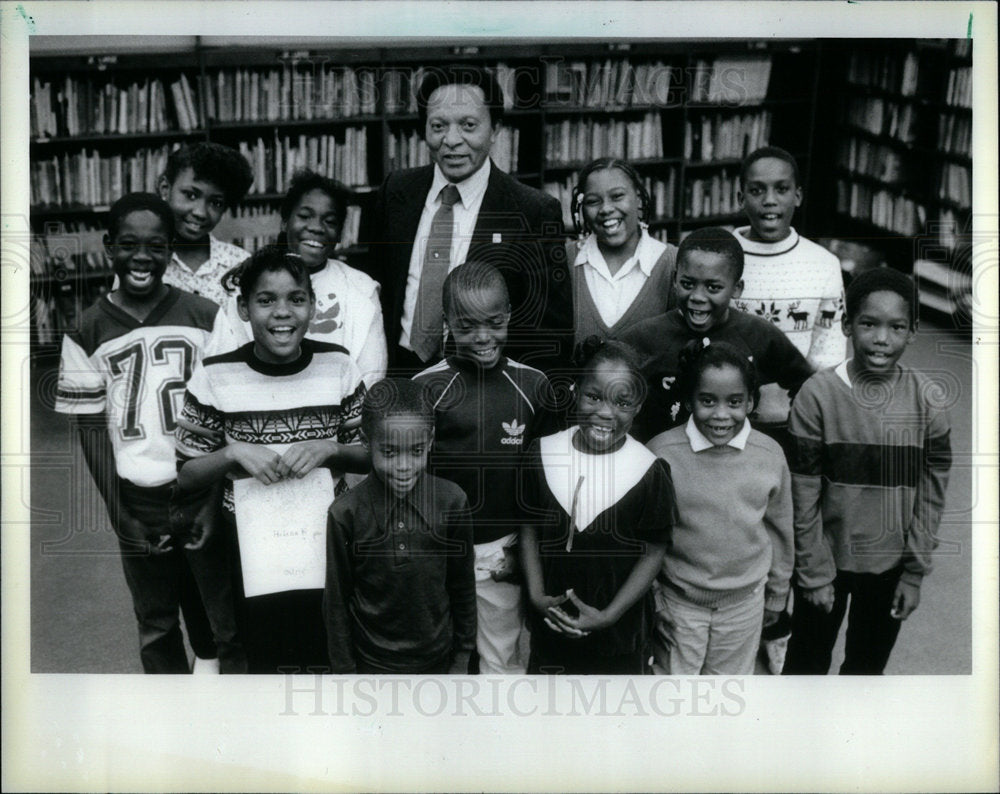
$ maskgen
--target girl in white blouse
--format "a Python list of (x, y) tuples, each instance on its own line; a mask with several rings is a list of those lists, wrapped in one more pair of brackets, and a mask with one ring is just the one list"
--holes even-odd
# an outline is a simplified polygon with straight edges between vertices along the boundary
[(616, 338), (637, 322), (666, 311), (672, 305), (672, 284), (677, 248), (654, 239), (648, 232), (647, 223), (652, 204), (643, 181), (633, 167), (626, 161), (614, 158), (601, 158), (591, 162), (581, 171), (573, 202), (573, 216), (580, 239), (571, 245), (569, 252), (573, 282), (575, 340), (577, 344), (593, 334), (605, 339)]

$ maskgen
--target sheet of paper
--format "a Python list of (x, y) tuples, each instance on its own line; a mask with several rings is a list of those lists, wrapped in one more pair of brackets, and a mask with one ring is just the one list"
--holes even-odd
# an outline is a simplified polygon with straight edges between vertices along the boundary
[(324, 587), (326, 515), (334, 494), (333, 481), (329, 469), (316, 468), (301, 480), (285, 480), (268, 486), (250, 478), (234, 481), (234, 502), (245, 594), (249, 597), (292, 590)]

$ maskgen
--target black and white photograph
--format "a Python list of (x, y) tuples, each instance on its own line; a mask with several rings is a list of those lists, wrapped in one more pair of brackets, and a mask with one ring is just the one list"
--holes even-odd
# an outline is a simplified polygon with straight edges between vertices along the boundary
[(3, 3), (3, 559), (4, 790), (988, 791), (997, 789), (997, 173), (996, 6), (984, 3), (369, 3)]

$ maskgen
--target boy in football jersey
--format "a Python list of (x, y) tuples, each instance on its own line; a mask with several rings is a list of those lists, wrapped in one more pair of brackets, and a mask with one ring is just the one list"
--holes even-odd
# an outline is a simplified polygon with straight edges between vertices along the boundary
[(170, 498), (175, 479), (174, 429), (185, 386), (211, 332), (219, 308), (211, 301), (163, 284), (162, 277), (171, 255), (174, 227), (170, 206), (151, 193), (130, 193), (111, 206), (105, 247), (120, 286), (94, 303), (82, 315), (79, 329), (64, 336), (55, 409), (74, 416), (86, 462), (103, 499), (119, 541), (126, 581), (131, 593), (139, 628), (141, 662), (145, 673), (189, 673), (190, 669), (180, 627), (179, 602), (185, 579), (196, 579), (214, 636), (222, 672), (244, 672), (247, 662), (237, 638), (225, 546), (213, 542), (206, 530), (215, 502), (209, 499), (188, 526), (170, 526)]
[(504, 354), (511, 307), (506, 283), (498, 270), (486, 262), (469, 261), (453, 270), (444, 280), (442, 303), (453, 355), (413, 377), (423, 388), (435, 410), (435, 437), (431, 460), (431, 472), (463, 487), (472, 511), (476, 585), (478, 670), (483, 673), (516, 674), (525, 672), (521, 587), (510, 580), (518, 527), (510, 518), (517, 498), (515, 478), (521, 453), (532, 439), (558, 430), (552, 387), (543, 372), (507, 358)]

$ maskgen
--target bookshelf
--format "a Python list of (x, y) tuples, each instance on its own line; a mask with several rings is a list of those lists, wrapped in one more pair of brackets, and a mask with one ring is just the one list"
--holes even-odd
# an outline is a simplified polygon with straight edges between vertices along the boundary
[(856, 40), (832, 42), (823, 57), (842, 68), (823, 73), (821, 92), (831, 100), (824, 104), (822, 130), (815, 147), (832, 152), (816, 181), (831, 186), (822, 212), (827, 226), (821, 233), (878, 248), (887, 263), (918, 278), (923, 306), (933, 312), (966, 320), (971, 284), (969, 246), (971, 226), (971, 134), (971, 42), (967, 40)]
[[(184, 51), (31, 58), (31, 219), (36, 238), (32, 260), (37, 344), (54, 346), (78, 313), (110, 284), (100, 241), (107, 206), (124, 191), (153, 189), (171, 148), (183, 141), (212, 140), (238, 148), (252, 165), (256, 179), (248, 197), (217, 226), (216, 235), (251, 250), (273, 239), (279, 230), (278, 205), (292, 172), (307, 165), (350, 185), (355, 195), (344, 229), (341, 255), (354, 264), (362, 263), (368, 249), (358, 237), (361, 217), (387, 172), (430, 162), (418, 126), (414, 93), (425, 70), (458, 61), (492, 68), (505, 91), (505, 120), (492, 154), (499, 167), (561, 199), (569, 232), (571, 195), (579, 168), (595, 156), (615, 155), (632, 161), (645, 181), (652, 200), (651, 233), (676, 244), (689, 229), (710, 223), (734, 226), (740, 222), (736, 197), (740, 159), (751, 149), (769, 142), (791, 150), (799, 159), (804, 184), (810, 179), (821, 46), (820, 41), (669, 41), (410, 46), (357, 49), (336, 47), (287, 50), (265, 45), (212, 47), (197, 39)], [(804, 206), (797, 225), (809, 233)], [(942, 176), (942, 188), (952, 189), (954, 176)], [(962, 128), (943, 131), (960, 139)]]

